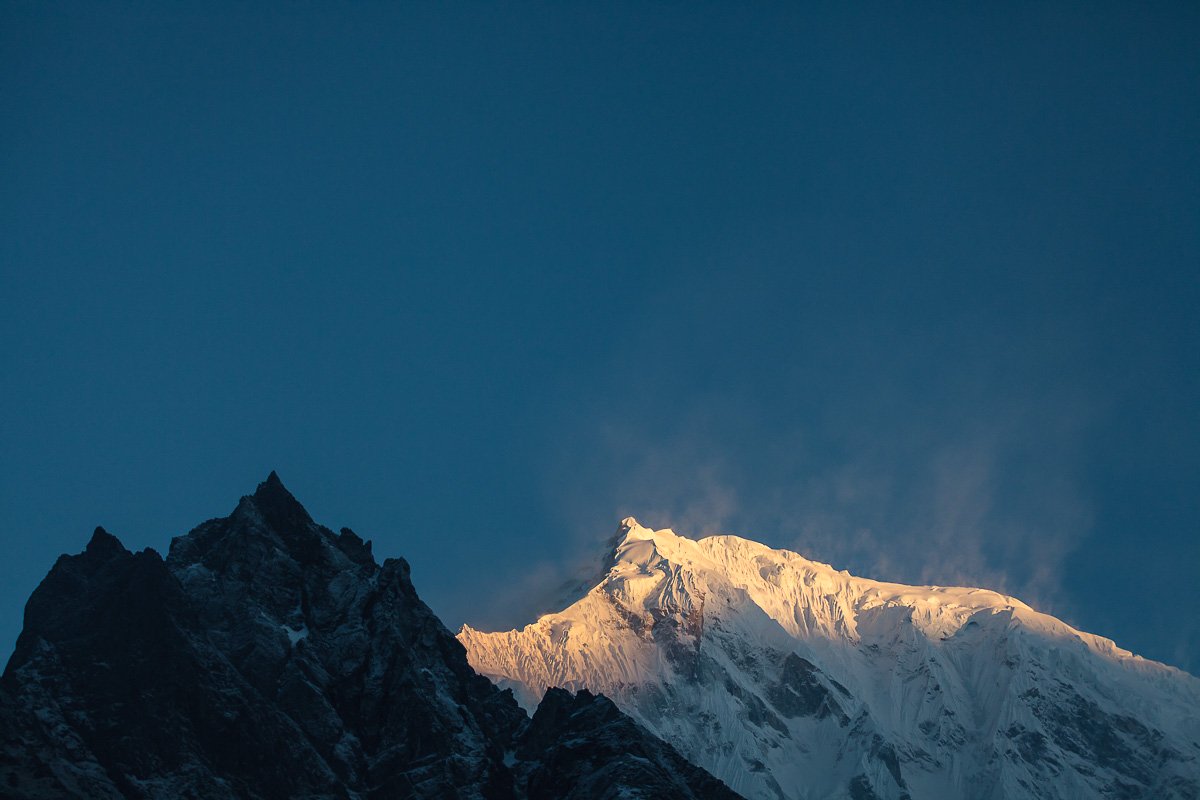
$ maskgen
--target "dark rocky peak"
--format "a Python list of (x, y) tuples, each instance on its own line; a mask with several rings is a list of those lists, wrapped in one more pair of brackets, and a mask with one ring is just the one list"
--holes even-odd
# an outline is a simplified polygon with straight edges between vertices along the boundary
[(356, 563), (362, 565), (375, 564), (371, 541), (365, 541), (349, 528), (343, 526), (336, 541), (337, 547), (349, 558)]
[[(538, 751), (553, 744), (565, 731), (583, 724), (593, 727), (610, 723), (624, 716), (609, 699), (601, 695), (594, 695), (586, 689), (581, 689), (574, 695), (564, 689), (553, 687), (548, 689), (536, 710), (529, 727), (522, 738), (522, 746)], [(587, 720), (576, 719), (582, 716)]]
[(25, 604), (25, 623), (5, 672), (5, 680), (48, 646), (54, 646), (60, 661), (87, 669), (99, 652), (108, 652), (133, 632), (156, 638), (156, 627), (163, 625), (163, 615), (179, 598), (179, 589), (159, 554), (149, 549), (136, 554), (128, 551), (115, 536), (98, 527), (84, 552), (77, 555), (62, 555)]
[(151, 550), (133, 554), (100, 529), (83, 554), (61, 557), (30, 599), (18, 647), (0, 683), (0, 798), (180, 798), (469, 798), (476, 800), (642, 796), (681, 800), (734, 797), (726, 788), (625, 717), (606, 698), (554, 691), (532, 723), (511, 696), (471, 669), (462, 646), (417, 595), (402, 557), (375, 564), (368, 543), (346, 528), (339, 535), (317, 524), (273, 474), (229, 516), (206, 522), (173, 542), (167, 561)]
[(94, 530), (93, 535), (85, 550), (86, 554), (95, 558), (106, 559), (112, 556), (128, 552), (118, 538), (109, 533), (102, 527), (98, 526)]
[(303, 737), (295, 722), (255, 689), (208, 636), (202, 611), (154, 550), (130, 553), (107, 533), (81, 555), (61, 557), (27, 604), (25, 626), (3, 679), (5, 697), (0, 699), (0, 732), (7, 728), (0, 765), (0, 797), (56, 798), (283, 797), (317, 793), (331, 798), (348, 796), (329, 767)]
[(374, 571), (376, 567), (369, 545), (351, 532), (339, 536), (314, 521), (303, 506), (285, 487), (273, 470), (251, 495), (244, 496), (229, 517), (208, 521), (187, 534), (172, 540), (168, 562), (177, 573), (195, 565), (226, 575), (246, 575), (256, 571), (329, 574), (347, 570)]
[(648, 733), (622, 712), (607, 698), (581, 689), (575, 696), (563, 689), (552, 688), (548, 690), (518, 744), (518, 785), (531, 800), (560, 800), (633, 797), (677, 798), (684, 800), (735, 800), (739, 796), (712, 775), (686, 761), (673, 747)]
[(254, 494), (249, 497), (271, 527), (281, 531), (289, 531), (308, 528), (314, 524), (312, 519), (306, 510), (284, 485), (274, 469), (263, 482), (259, 484)]

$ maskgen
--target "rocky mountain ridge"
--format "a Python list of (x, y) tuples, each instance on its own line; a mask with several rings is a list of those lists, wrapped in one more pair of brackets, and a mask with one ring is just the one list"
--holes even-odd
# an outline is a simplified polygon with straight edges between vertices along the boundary
[(153, 550), (131, 553), (106, 531), (97, 529), (83, 554), (61, 557), (27, 603), (24, 629), (0, 682), (0, 796), (7, 798), (494, 798), (501, 800), (557, 798), (736, 798), (733, 792), (634, 723), (607, 700), (587, 693), (551, 692), (531, 720), (510, 696), (470, 669), (462, 647), (417, 596), (403, 558), (376, 563), (370, 545), (347, 528), (336, 533), (314, 522), (273, 473), (228, 516), (209, 521), (173, 541), (166, 560)]

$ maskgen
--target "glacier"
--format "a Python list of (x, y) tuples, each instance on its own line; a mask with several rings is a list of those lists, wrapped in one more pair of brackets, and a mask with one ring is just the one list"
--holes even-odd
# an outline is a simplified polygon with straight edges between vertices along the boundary
[(983, 589), (895, 584), (860, 578), (792, 552), (729, 535), (693, 539), (626, 519), (621, 522), (598, 581), (561, 612), (546, 614), (518, 631), (484, 632), (464, 625), (458, 635), (473, 669), (513, 692), (524, 707), (532, 710), (549, 687), (603, 693), (640, 723), (747, 798), (767, 800), (891, 800), (941, 798), (1065, 800), (1090, 797), (1171, 799), (1200, 798), (1200, 681), (1183, 671), (1136, 656), (1106, 638), (1085, 633), (1010, 596)]

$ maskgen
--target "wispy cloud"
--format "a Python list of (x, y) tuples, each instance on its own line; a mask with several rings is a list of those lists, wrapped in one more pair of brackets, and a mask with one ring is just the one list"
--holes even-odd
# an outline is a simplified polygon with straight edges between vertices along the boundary
[(1009, 593), (1045, 610), (1064, 612), (1062, 574), (1067, 557), (1086, 538), (1092, 515), (1081, 484), (1079, 432), (1089, 416), (1086, 408), (1067, 408), (1054, 416), (1031, 406), (997, 404), (968, 425), (931, 417), (893, 420), (889, 431), (862, 431), (819, 453), (800, 424), (784, 430), (741, 429), (731, 436), (729, 416), (753, 417), (752, 411), (723, 402), (694, 402), (668, 425), (653, 429), (606, 419), (582, 448), (562, 455), (549, 483), (566, 525), (586, 521), (591, 530), (574, 529), (580, 554), (623, 515), (632, 514), (648, 525), (672, 527), (688, 536), (735, 533), (790, 549), (866, 576), (897, 582), (981, 586)]
[(1082, 482), (1079, 432), (1089, 413), (1079, 408), (1072, 417), (1055, 417), (1020, 407), (996, 408), (987, 417), (987, 424), (963, 428), (950, 425), (914, 427), (890, 443), (859, 449), (844, 461), (817, 469), (793, 492), (780, 489), (764, 526), (768, 535), (780, 537), (798, 551), (875, 578), (913, 583), (982, 586), (1013, 594), (1035, 606), (1054, 611), (1063, 601), (1062, 575), (1066, 559), (1085, 538), (1093, 520)]
[(714, 430), (721, 415), (716, 408), (708, 406), (681, 413), (666, 426), (647, 431), (609, 418), (597, 423), (593, 430), (579, 440), (576, 449), (558, 452), (552, 469), (546, 477), (548, 498), (576, 539), (582, 542), (595, 542), (598, 530), (606, 531), (624, 516), (635, 516), (644, 524), (657, 527), (674, 527), (698, 536), (725, 531), (736, 520), (740, 506), (738, 478), (730, 472), (736, 463), (719, 446), (721, 438)]

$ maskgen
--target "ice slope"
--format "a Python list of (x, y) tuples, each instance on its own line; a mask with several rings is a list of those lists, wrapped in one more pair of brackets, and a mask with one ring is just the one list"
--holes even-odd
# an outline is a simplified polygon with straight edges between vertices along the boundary
[(858, 578), (798, 555), (734, 536), (690, 540), (669, 530), (651, 531), (630, 518), (622, 521), (601, 582), (560, 613), (548, 614), (520, 630), (486, 633), (464, 626), (458, 636), (474, 669), (514, 691), (525, 708), (533, 708), (548, 687), (585, 688), (608, 695), (626, 712), (746, 797), (759, 798), (1150, 798), (1200, 798), (1200, 681), (1182, 671), (1137, 657), (1104, 638), (1081, 632), (1008, 596), (982, 589), (908, 586)]

